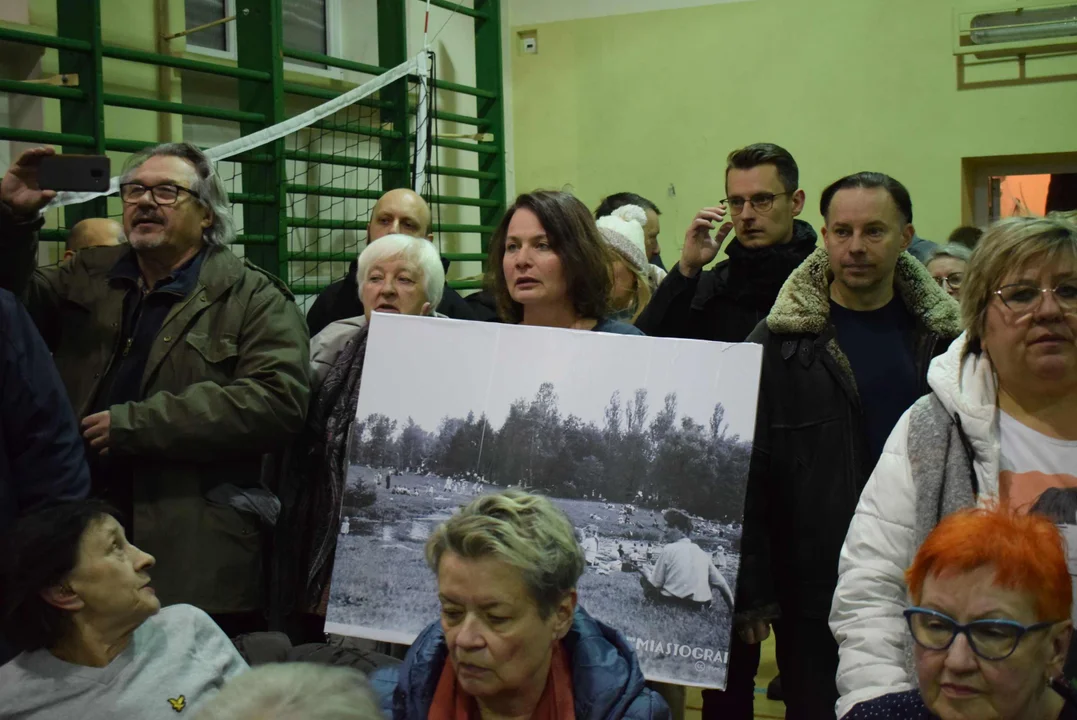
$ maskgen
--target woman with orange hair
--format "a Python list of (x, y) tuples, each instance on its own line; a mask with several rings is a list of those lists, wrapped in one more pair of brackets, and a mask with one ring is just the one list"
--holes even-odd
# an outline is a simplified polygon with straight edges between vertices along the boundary
[(846, 720), (927, 719), (1069, 720), (1077, 718), (1077, 704), (1070, 690), (1058, 681), (1073, 632), (1070, 619), (1071, 589), (1063, 540), (1051, 521), (1037, 514), (1019, 515), (1006, 508), (960, 510), (942, 520), (925, 540), (905, 575), (913, 604), (903, 612), (914, 643), (913, 656), (919, 689), (897, 692), (857, 704), (846, 716)]

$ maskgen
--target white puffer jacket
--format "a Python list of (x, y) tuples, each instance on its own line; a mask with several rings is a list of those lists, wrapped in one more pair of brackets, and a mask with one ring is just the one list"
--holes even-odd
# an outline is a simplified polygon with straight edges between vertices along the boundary
[[(916, 687), (906, 668), (906, 647), (911, 641), (902, 613), (908, 603), (904, 574), (916, 552), (916, 491), (907, 453), (910, 411), (906, 412), (892, 431), (880, 459), (861, 496), (840, 556), (839, 578), (832, 605), (829, 624), (841, 651), (836, 681), (840, 696), (836, 711), (840, 718), (860, 701)], [(997, 496), (1000, 446), (996, 401), (997, 387), (993, 367), (982, 354), (964, 357), (967, 337), (963, 334), (952, 343), (948, 351), (934, 360), (928, 371), (928, 383), (949, 414), (958, 417), (972, 447), (981, 503)]]

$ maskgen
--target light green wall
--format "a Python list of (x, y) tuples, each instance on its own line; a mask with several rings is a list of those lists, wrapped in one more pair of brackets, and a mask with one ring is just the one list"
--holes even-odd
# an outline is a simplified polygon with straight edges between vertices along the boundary
[[(522, 55), (516, 42), (512, 51), (517, 190), (570, 185), (591, 208), (609, 192), (632, 190), (651, 198), (663, 209), (662, 252), (668, 263), (678, 258), (684, 228), (696, 210), (724, 197), (724, 157), (734, 148), (758, 141), (776, 142), (793, 152), (801, 168), (801, 184), (808, 194), (808, 209), (802, 217), (818, 227), (818, 195), (825, 185), (843, 175), (866, 169), (887, 172), (907, 184), (913, 196), (918, 231), (925, 237), (942, 239), (962, 221), (962, 157), (1077, 151), (1077, 74), (1062, 82), (959, 90), (952, 36), (954, 8), (977, 9), (1000, 5), (994, 0), (755, 0), (748, 2), (538, 25), (538, 55)], [(1062, 59), (1029, 61), (1029, 74), (1077, 73), (1077, 55)], [(1010, 61), (970, 71), (969, 81), (1016, 76), (1016, 62)]]

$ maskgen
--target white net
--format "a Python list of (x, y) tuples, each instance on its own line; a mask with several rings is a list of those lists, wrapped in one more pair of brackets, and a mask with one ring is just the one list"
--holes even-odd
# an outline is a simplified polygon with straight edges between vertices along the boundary
[[(325, 286), (343, 276), (365, 240), (367, 220), (378, 197), (392, 187), (411, 187), (426, 197), (431, 197), (429, 167), (431, 156), (430, 104), (434, 93), (427, 92), (429, 67), (426, 54), (421, 54), (352, 90), (264, 130), (205, 148), (230, 194), (237, 235), (233, 250), (281, 276), (290, 285), (304, 311)], [(43, 245), (40, 262), (58, 262), (63, 252), (60, 207), (101, 197), (104, 193), (61, 193), (48, 209), (46, 227), (55, 231), (44, 235), (54, 241)], [(405, 114), (382, 97), (390, 88), (398, 88), (406, 82), (409, 111)], [(113, 177), (107, 215), (120, 219), (123, 210), (115, 196), (120, 178)], [(188, 135), (214, 136), (194, 125)], [(239, 133), (234, 125), (216, 134)], [(406, 116), (405, 128), (398, 126)]]

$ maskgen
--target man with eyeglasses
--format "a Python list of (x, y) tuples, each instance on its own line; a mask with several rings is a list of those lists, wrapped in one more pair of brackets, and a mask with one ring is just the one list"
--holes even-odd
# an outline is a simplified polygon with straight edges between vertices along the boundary
[[(799, 187), (799, 169), (790, 152), (776, 145), (762, 142), (736, 150), (728, 156), (725, 177), (726, 199), (698, 212), (687, 231), (680, 260), (674, 265), (635, 324), (648, 335), (734, 342), (742, 342), (770, 310), (785, 279), (816, 248), (817, 236), (809, 224), (796, 218), (803, 210), (806, 195)], [(727, 258), (706, 272), (702, 269), (717, 258), (722, 243), (735, 230), (735, 236), (726, 247)]]
[(204, 154), (188, 142), (154, 146), (132, 157), (119, 186), (128, 245), (86, 249), (59, 267), (35, 268), (39, 212), (56, 193), (39, 188), (36, 175), (41, 158), (54, 153), (49, 147), (24, 152), (0, 183), (0, 222), (3, 232), (0, 284), (21, 297), (51, 350), (87, 443), (94, 492), (122, 510), (133, 541), (157, 558), (156, 592), (164, 604), (189, 603), (208, 611), (230, 635), (263, 627), (266, 596), (263, 529), (275, 522), (276, 501), (266, 488), (264, 456), (277, 452), (303, 424), (309, 396), (308, 336), (302, 316), (283, 283), (224, 248), (235, 233), (225, 188)]
[(764, 346), (761, 387), (745, 511), (737, 602), (740, 634), (747, 642), (759, 642), (773, 623), (788, 719), (834, 717), (838, 649), (827, 622), (837, 581), (838, 557), (862, 490), (878, 460), (887, 437), (903, 413), (927, 390), (926, 375), (931, 359), (945, 350), (961, 330), (959, 307), (906, 250), (914, 234), (911, 199), (902, 183), (879, 173), (858, 173), (835, 182), (821, 194), (824, 244), (790, 276), (767, 319), (747, 338)]
[[(681, 258), (664, 280), (635, 324), (648, 335), (742, 343), (761, 320), (767, 316), (786, 278), (816, 249), (817, 235), (809, 224), (796, 218), (804, 209), (805, 193), (799, 187), (799, 167), (789, 151), (773, 143), (758, 143), (730, 152), (725, 173), (726, 199), (697, 213), (686, 233)], [(731, 642), (726, 691), (703, 691), (703, 716), (731, 720), (750, 720), (754, 715), (755, 678), (761, 653), (757, 643), (745, 643), (734, 633)], [(716, 259), (722, 244), (735, 229), (735, 236), (726, 247), (727, 258), (708, 270), (702, 269)]]

